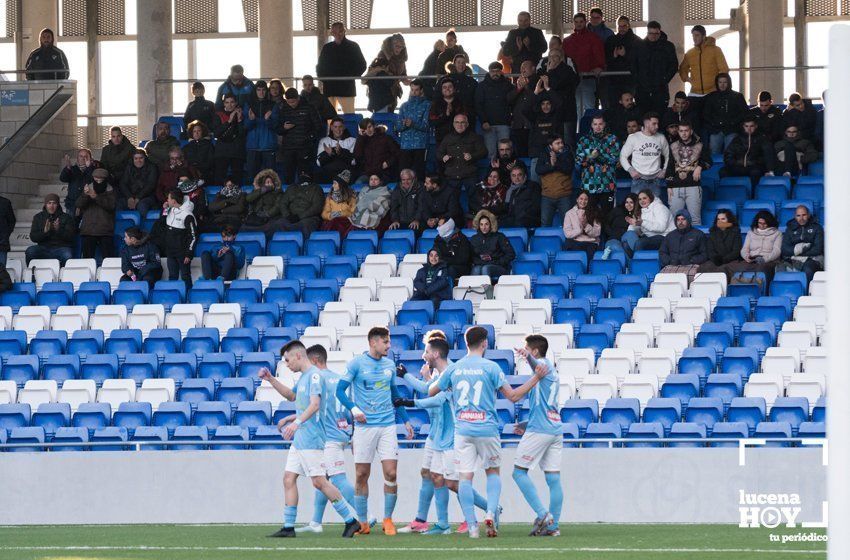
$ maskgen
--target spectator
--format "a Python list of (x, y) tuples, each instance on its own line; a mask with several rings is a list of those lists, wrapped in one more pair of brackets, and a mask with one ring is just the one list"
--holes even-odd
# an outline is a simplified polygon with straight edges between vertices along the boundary
[(165, 228), (165, 255), (168, 266), (169, 280), (183, 279), (187, 289), (191, 289), (192, 282), (190, 266), (198, 236), (196, 223), (193, 213), (194, 204), (183, 193), (180, 189), (174, 188), (167, 194)]
[(434, 247), (440, 256), (440, 260), (446, 263), (451, 278), (459, 278), (470, 273), (472, 258), (472, 250), (470, 242), (460, 229), (456, 227), (453, 219), (448, 219), (437, 226), (437, 236), (434, 242)]
[(184, 170), (179, 176), (177, 188), (183, 193), (186, 199), (190, 200), (193, 204), (193, 213), (198, 230), (202, 231), (209, 217), (209, 212), (202, 181), (192, 178), (189, 173)]
[[(197, 170), (201, 178), (206, 182), (212, 184), (215, 178), (215, 147), (212, 142), (210, 131), (202, 121), (195, 120), (191, 122), (188, 129), (189, 139), (187, 143), (183, 148), (183, 155), (187, 164)], [(216, 119), (220, 118), (216, 115)]]
[(481, 124), (489, 158), (494, 158), (497, 152), (498, 142), (503, 139), (509, 139), (511, 115), (508, 100), (508, 95), (514, 88), (508, 79), (503, 76), (501, 63), (493, 62), (488, 66), (488, 74), (476, 89), (475, 100), (476, 114)]
[[(346, 38), (345, 24), (336, 21), (331, 27), (331, 33), (333, 41), (326, 43), (321, 49), (316, 70), (318, 77), (338, 77), (349, 76), (353, 78), (361, 76), (368, 67), (358, 44)], [(329, 80), (322, 83), (323, 93), (335, 107), (338, 106), (342, 113), (350, 114), (354, 112), (354, 99), (356, 95), (355, 79), (349, 80)]]
[(520, 157), (529, 157), (529, 138), (530, 124), (526, 114), (526, 109), (532, 103), (537, 82), (539, 78), (534, 69), (534, 64), (529, 60), (522, 63), (519, 69), (519, 76), (515, 81), (515, 87), (508, 95), (507, 100), (511, 107), (512, 118), (511, 123), (511, 138), (515, 146), (515, 152)]
[(459, 203), (459, 194), (457, 190), (443, 185), (439, 175), (426, 175), (424, 183), (424, 190), (419, 203), (420, 213), (419, 222), (423, 228), (436, 228), (451, 219), (455, 223), (460, 223), (462, 216), (462, 210)]
[(699, 272), (722, 272), (725, 265), (741, 260), (742, 238), (737, 218), (731, 210), (723, 209), (717, 212), (714, 222), (709, 231), (707, 242), (707, 261), (700, 265)]
[(653, 193), (650, 189), (644, 189), (638, 193), (638, 201), (641, 211), (639, 218), (625, 218), (629, 225), (636, 228), (631, 228), (620, 238), (629, 257), (637, 250), (655, 250), (660, 247), (666, 235), (675, 229), (673, 218), (668, 208)]
[(285, 89), (280, 79), (273, 79), (269, 81), (269, 97), (272, 102), (277, 106), (279, 104), (284, 102), (284, 95)]
[(187, 138), (191, 139), (191, 125), (196, 121), (203, 123), (207, 130), (211, 130), (215, 127), (217, 111), (213, 102), (208, 100), (204, 97), (205, 91), (205, 85), (201, 82), (197, 81), (192, 84), (191, 89), (193, 100), (189, 103), (184, 111), (183, 120)]
[(14, 229), (16, 222), (16, 217), (11, 202), (7, 198), (0, 195), (0, 265), (6, 266), (7, 258), (7, 254), (10, 249), (10, 237)]
[(273, 112), (276, 104), (268, 97), (268, 86), (264, 80), (258, 80), (250, 102), (243, 109), (241, 116), (246, 133), (245, 147), (247, 159), (248, 176), (253, 177), (262, 169), (274, 168), (277, 148), (277, 135), (274, 129)]
[(581, 79), (576, 90), (576, 110), (579, 118), (584, 115), (586, 110), (596, 108), (596, 94), (597, 80), (605, 65), (604, 43), (597, 35), (587, 28), (587, 19), (585, 13), (579, 12), (573, 16), (574, 32), (562, 41), (564, 54), (575, 62), (576, 69)]
[(819, 157), (818, 151), (813, 141), (800, 137), (799, 128), (792, 124), (787, 126), (783, 139), (776, 142), (774, 146), (775, 156), (775, 174), (796, 178), (801, 174), (808, 164), (817, 161)]
[(636, 193), (648, 188), (655, 196), (660, 196), (661, 188), (661, 180), (665, 177), (667, 164), (670, 158), (669, 145), (664, 136), (658, 132), (659, 119), (657, 113), (649, 112), (644, 115), (642, 129), (628, 137), (620, 153), (620, 164), (630, 175), (632, 179), (631, 192)]
[(5, 265), (0, 266), (0, 293), (6, 292), (10, 290), (13, 286), (13, 281)]
[(226, 225), (221, 230), (221, 242), (210, 250), (204, 251), (201, 256), (203, 278), (208, 280), (219, 279), (226, 281), (232, 281), (236, 279), (245, 263), (245, 253), (243, 247), (235, 243), (236, 231), (233, 227)]
[(471, 189), (477, 179), (477, 162), (488, 154), (483, 138), (471, 129), (469, 120), (465, 114), (459, 114), (454, 117), (453, 124), (453, 131), (446, 135), (437, 148), (437, 157), (442, 166), (447, 188), (455, 189), (458, 193), (464, 189)]
[(755, 117), (750, 113), (743, 120), (740, 133), (736, 136), (724, 151), (724, 166), (720, 171), (720, 177), (750, 177), (753, 187), (757, 184), (763, 175), (773, 175), (774, 156), (770, 141), (762, 134), (758, 130)]
[(606, 129), (606, 122), (603, 116), (599, 115), (592, 118), (590, 132), (580, 138), (575, 155), (574, 165), (581, 173), (581, 189), (588, 193), (591, 197), (593, 205), (599, 206), (604, 215), (614, 207), (616, 195), (616, 166), (619, 161), (620, 145), (615, 135), (610, 133)]
[(506, 211), (505, 199), (507, 188), (502, 179), (502, 176), (498, 169), (491, 169), (485, 179), (468, 192), (468, 197), (469, 209), (472, 216), (476, 215), (482, 210), (486, 210), (498, 218), (502, 217)]
[[(407, 75), (406, 62), (408, 56), (404, 39), (401, 34), (397, 33), (384, 39), (380, 51), (367, 70), (365, 77), (386, 76), (402, 77)], [(369, 100), (368, 109), (373, 112), (383, 112), (394, 113), (397, 105), (397, 100), (401, 98), (402, 92), (400, 80), (396, 79), (364, 79), (363, 83), (368, 85), (368, 94)]]
[(210, 219), (205, 230), (219, 231), (226, 226), (236, 231), (240, 228), (247, 213), (247, 204), (246, 195), (232, 177), (228, 177), (223, 186), (209, 206)]
[(445, 48), (438, 56), (435, 69), (437, 75), (442, 75), (448, 73), (447, 66), (454, 61), (456, 56), (459, 54), (466, 56), (467, 55), (462, 46), (458, 44), (456, 32), (453, 27), (445, 33)]
[[(563, 55), (563, 38), (557, 35), (552, 35), (549, 39), (547, 51), (544, 53), (547, 55), (540, 59), (540, 60), (536, 67), (536, 72), (540, 75), (546, 72), (548, 66), (549, 56), (550, 52), (554, 50), (560, 51)], [(568, 59), (567, 60), (575, 71), (575, 66), (572, 60)]]
[(110, 184), (117, 187), (121, 178), (132, 159), (136, 147), (124, 136), (120, 127), (115, 126), (110, 129), (110, 141), (102, 149), (100, 161), (102, 165), (110, 174)]
[(62, 167), (59, 178), (60, 181), (68, 184), (66, 193), (65, 204), (65, 211), (71, 215), (76, 217), (76, 201), (81, 194), (84, 186), (92, 182), (92, 172), (96, 169), (101, 167), (100, 162), (93, 160), (91, 151), (86, 148), (82, 148), (77, 151), (76, 164), (72, 166), (70, 156), (66, 153), (63, 158)]
[(701, 25), (697, 25), (692, 28), (692, 35), (694, 47), (686, 52), (679, 67), (679, 74), (682, 81), (691, 84), (689, 99), (693, 108), (697, 113), (701, 113), (703, 97), (716, 89), (716, 77), (721, 73), (726, 73), (730, 70), (721, 49), (716, 45), (714, 37), (706, 37), (706, 29)]
[(343, 170), (354, 171), (354, 154), (356, 138), (351, 136), (341, 117), (334, 117), (331, 121), (328, 135), (319, 141), (317, 158), (318, 170), (316, 177), (320, 182), (331, 182), (335, 176)]
[(511, 172), (511, 184), (508, 189), (505, 198), (507, 209), (502, 225), (506, 227), (518, 227), (531, 228), (540, 226), (541, 208), (541, 190), (538, 184), (527, 179), (526, 167), (518, 165)]
[(564, 215), (563, 228), (566, 239), (565, 248), (569, 250), (582, 251), (586, 252), (588, 263), (592, 260), (595, 253), (600, 247), (602, 224), (600, 208), (595, 204), (590, 195), (585, 191), (580, 191), (576, 199), (576, 204)]
[(797, 125), (801, 137), (811, 141), (815, 141), (817, 136), (816, 132), (818, 116), (817, 118), (817, 112), (812, 105), (810, 99), (803, 99), (801, 95), (795, 92), (788, 97), (789, 105), (783, 113), (783, 130), (792, 124)]
[(625, 252), (624, 245), (629, 241), (625, 234), (630, 231), (638, 233), (641, 211), (637, 196), (633, 193), (628, 193), (622, 204), (617, 206), (604, 217), (603, 230), (607, 239), (602, 258), (607, 261), (612, 252)]
[(25, 253), (27, 265), (32, 259), (59, 259), (60, 266), (64, 266), (66, 261), (72, 257), (76, 239), (77, 230), (73, 216), (63, 211), (59, 203), (59, 196), (53, 193), (45, 195), (43, 210), (33, 217), (30, 234), (30, 239), (35, 245), (28, 246)]
[(155, 126), (156, 137), (145, 145), (145, 150), (150, 161), (155, 164), (160, 172), (169, 168), (169, 154), (173, 148), (180, 148), (180, 144), (177, 138), (170, 134), (170, 125), (165, 122), (158, 122)]
[(531, 126), (528, 148), (531, 159), (532, 179), (538, 179), (536, 169), (538, 156), (546, 151), (551, 140), (555, 137), (560, 136), (560, 132), (565, 129), (562, 110), (562, 102), (559, 96), (547, 91), (541, 91), (541, 84), (546, 81), (545, 76), (540, 79), (537, 88), (538, 92), (534, 98), (531, 106), (526, 108), (526, 116)]
[(425, 97), (423, 80), (417, 79), (410, 84), (410, 95), (408, 101), (402, 104), (399, 112), (400, 144), (401, 151), (399, 157), (400, 167), (413, 169), (419, 177), (425, 175), (425, 161), (430, 131), (429, 116), (431, 105), (430, 101)]
[(241, 105), (237, 105), (237, 98), (231, 94), (225, 94), (224, 109), (217, 113), (220, 121), (217, 125), (215, 132), (216, 138), (214, 166), (215, 170), (214, 174), (216, 184), (222, 184), (228, 175), (233, 176), (238, 183), (242, 183), (244, 169), (246, 157), (246, 136), (247, 132), (245, 122), (246, 116)]
[(536, 158), (536, 169), (541, 185), (541, 226), (548, 227), (553, 224), (553, 217), (562, 223), (564, 214), (569, 210), (573, 188), (572, 175), (574, 167), (574, 158), (570, 149), (559, 135), (551, 138), (548, 148)]
[(471, 68), (468, 67), (468, 59), (466, 54), (457, 54), (447, 68), (448, 73), (447, 77), (453, 81), (455, 85), (456, 94), (460, 99), (471, 122), (475, 123), (476, 94), (479, 83), (473, 76)]
[(724, 149), (729, 145), (734, 138), (742, 119), (750, 112), (746, 100), (742, 94), (731, 89), (731, 76), (727, 73), (719, 73), (716, 78), (716, 90), (705, 96), (704, 101), (703, 117), (705, 126), (709, 134), (709, 138), (712, 154), (722, 154)]
[[(581, 80), (571, 60), (568, 64), (564, 59), (561, 51), (551, 49), (548, 59), (546, 73), (540, 78), (534, 92), (539, 95), (544, 90), (558, 96), (560, 114), (563, 121), (563, 136), (567, 144), (574, 149), (575, 145), (576, 124), (578, 120), (577, 113), (573, 110), (576, 106), (577, 87)], [(538, 153), (530, 144), (529, 149), (530, 154)], [(595, 35), (589, 34), (590, 40), (596, 39)], [(583, 81), (590, 83), (589, 79)], [(556, 134), (562, 134), (558, 130)]]
[(498, 279), (501, 275), (509, 273), (516, 256), (513, 246), (504, 234), (498, 231), (498, 220), (496, 216), (487, 210), (483, 209), (477, 212), (473, 220), (473, 228), (477, 231), (470, 240), (472, 259), (472, 274), (490, 276), (492, 280)]
[(325, 95), (315, 86), (313, 77), (309, 74), (302, 76), (302, 89), (300, 93), (301, 97), (305, 99), (318, 113), (322, 121), (327, 121), (337, 116), (337, 113), (334, 107)]
[(327, 231), (339, 231), (339, 227), (348, 228), (350, 223), (348, 219), (354, 212), (357, 200), (357, 196), (350, 186), (350, 175), (347, 171), (343, 171), (333, 181), (331, 190), (325, 199), (322, 214), (323, 223), (321, 229)]
[(439, 98), (432, 102), (429, 114), (429, 120), (434, 130), (435, 139), (438, 146), (443, 139), (452, 129), (453, 120), (455, 115), (462, 114), (467, 114), (467, 109), (456, 94), (455, 88), (455, 84), (450, 78), (442, 78), (437, 85), (441, 94)]
[(116, 198), (114, 190), (108, 184), (109, 172), (102, 168), (98, 168), (92, 174), (92, 183), (85, 186), (82, 194), (77, 200), (76, 204), (81, 220), (79, 229), (82, 247), (82, 258), (95, 258), (97, 249), (100, 248), (101, 258), (114, 257), (113, 235), (116, 204)]
[(806, 205), (799, 205), (796, 209), (794, 219), (787, 221), (786, 230), (782, 237), (781, 254), (785, 267), (791, 270), (800, 270), (806, 274), (807, 281), (811, 282), (816, 272), (823, 270), (825, 253), (824, 244), (824, 229), (810, 213)]
[(517, 28), (510, 30), (503, 44), (503, 54), (511, 58), (511, 67), (518, 70), (523, 62), (528, 61), (535, 67), (547, 49), (547, 44), (543, 32), (539, 29), (531, 26), (531, 17), (528, 11), (520, 11), (517, 17)]
[(498, 171), (503, 183), (508, 183), (510, 180), (510, 171), (519, 163), (519, 159), (513, 149), (513, 142), (508, 138), (503, 138), (498, 143), (496, 156), (490, 159), (490, 169)]
[(675, 94), (672, 106), (666, 109), (662, 118), (662, 126), (665, 130), (671, 126), (677, 126), (684, 122), (690, 123), (691, 127), (694, 132), (701, 130), (701, 115), (697, 114), (691, 107), (689, 99), (683, 91), (680, 91)]
[(670, 147), (671, 156), (668, 161), (666, 177), (666, 181), (668, 188), (668, 199), (670, 210), (674, 214), (683, 209), (687, 209), (695, 225), (701, 225), (702, 192), (701, 183), (701, 175), (703, 171), (711, 166), (711, 160), (700, 138), (695, 134), (689, 122), (683, 122), (678, 125), (678, 138)]
[(391, 192), (390, 203), (390, 218), (391, 222), (388, 229), (412, 229), (418, 233), (421, 226), (419, 221), (420, 213), (419, 209), (421, 189), (415, 172), (410, 169), (401, 169), (399, 185)]
[(777, 142), (782, 138), (784, 129), (782, 124), (783, 118), (782, 110), (778, 107), (774, 105), (771, 93), (767, 91), (761, 91), (758, 96), (758, 105), (750, 111), (756, 119), (758, 125), (758, 129), (764, 134), (773, 142)]
[(632, 30), (630, 20), (627, 16), (623, 15), (617, 19), (617, 33), (610, 36), (605, 40), (606, 70), (610, 72), (628, 72), (628, 75), (609, 76), (605, 78), (608, 84), (607, 98), (605, 108), (609, 109), (617, 106), (623, 93), (633, 91), (635, 86), (633, 71), (634, 60), (637, 52), (641, 48), (642, 41)]
[(693, 228), (690, 213), (685, 208), (675, 213), (675, 228), (665, 236), (659, 250), (659, 259), (664, 272), (684, 272), (684, 270), (676, 267), (688, 267), (687, 272), (689, 284), (701, 264), (707, 261), (707, 255), (706, 236), (700, 230)]
[(423, 89), (423, 94), (429, 101), (433, 100), (434, 94), (434, 88), (437, 82), (435, 78), (425, 77), (428, 76), (434, 76), (438, 74), (437, 62), (440, 55), (446, 48), (445, 40), (439, 38), (434, 44), (433, 50), (427, 57), (419, 74)]
[(158, 177), (156, 189), (156, 198), (159, 204), (165, 205), (168, 192), (177, 187), (181, 176), (187, 176), (194, 179), (200, 178), (200, 173), (194, 168), (185, 164), (183, 153), (179, 147), (175, 147), (168, 153), (168, 165), (165, 169), (161, 169)]
[(317, 141), (322, 134), (324, 126), (317, 111), (307, 102), (302, 99), (294, 88), (288, 88), (284, 95), (284, 103), (277, 108), (278, 112), (277, 118), (273, 117), (276, 123), (276, 132), (282, 136), (281, 155), (284, 168), (284, 181), (290, 185), (300, 173), (312, 173), (313, 156), (316, 152)]
[(610, 108), (604, 112), (605, 122), (609, 124), (609, 128), (621, 144), (625, 142), (629, 135), (627, 131), (627, 122), (631, 120), (636, 120), (641, 123), (643, 113), (639, 107), (637, 107), (634, 96), (630, 91), (624, 91), (619, 97), (617, 105)]
[(55, 46), (55, 39), (53, 31), (47, 27), (40, 31), (39, 40), (40, 46), (29, 54), (25, 65), (27, 81), (40, 80), (67, 80), (69, 76), (69, 65), (64, 52)]
[(397, 177), (398, 162), (400, 150), (398, 144), (388, 133), (385, 125), (376, 125), (371, 118), (364, 118), (358, 125), (360, 134), (355, 142), (354, 155), (360, 174), (357, 183), (364, 183), (368, 181), (368, 177), (373, 174), (386, 178)]
[(250, 101), (254, 93), (254, 84), (244, 76), (244, 70), (242, 66), (237, 64), (231, 67), (228, 79), (224, 81), (218, 89), (215, 102), (216, 109), (220, 112), (225, 110), (225, 99), (228, 94), (235, 98), (235, 105), (241, 109)]
[(590, 21), (587, 25), (587, 28), (599, 37), (603, 44), (611, 37), (614, 35), (614, 31), (606, 26), (603, 10), (597, 6), (593, 6), (589, 12)]
[(122, 176), (118, 187), (117, 210), (137, 210), (143, 219), (150, 210), (156, 209), (158, 205), (155, 196), (158, 173), (156, 166), (148, 160), (146, 153), (143, 149), (135, 149), (132, 155), (132, 164), (127, 167)]
[(439, 308), (441, 302), (452, 299), (453, 279), (446, 264), (441, 260), (439, 251), (434, 247), (428, 251), (426, 263), (417, 272), (413, 283), (414, 291), (410, 301), (432, 301), (435, 310)]
[(350, 218), (351, 229), (362, 230), (375, 230), (381, 233), (387, 229), (389, 222), (384, 219), (388, 217), (391, 195), (387, 186), (378, 174), (372, 174), (368, 179), (368, 183), (358, 194), (354, 212)]
[(248, 204), (248, 214), (244, 220), (242, 231), (267, 231), (273, 227), (272, 220), (278, 217), (280, 213), (281, 181), (277, 173), (271, 169), (261, 171), (253, 180), (254, 190), (245, 197)]
[(669, 101), (669, 83), (676, 74), (678, 63), (674, 45), (668, 40), (666, 35), (661, 29), (660, 23), (656, 21), (649, 21), (646, 38), (637, 50), (634, 60), (634, 73), (635, 77), (637, 98), (643, 110), (655, 112), (661, 115), (667, 109)]
[(761, 272), (765, 274), (768, 282), (772, 279), (774, 270), (781, 257), (782, 241), (782, 235), (778, 228), (778, 222), (772, 213), (763, 209), (756, 214), (747, 235), (740, 253), (743, 261), (730, 262), (723, 267), (729, 278), (738, 272)]
[(122, 275), (118, 281), (140, 281), (147, 282), (152, 290), (155, 283), (161, 279), (163, 272), (158, 251), (155, 245), (140, 228), (134, 226), (127, 229), (124, 234), (124, 245), (120, 251)]
[(312, 180), (309, 174), (302, 173), (297, 183), (289, 186), (279, 198), (279, 219), (266, 231), (269, 236), (275, 231), (301, 231), (305, 240), (314, 232), (321, 224), (321, 216), (325, 201), (324, 193), (321, 186)]

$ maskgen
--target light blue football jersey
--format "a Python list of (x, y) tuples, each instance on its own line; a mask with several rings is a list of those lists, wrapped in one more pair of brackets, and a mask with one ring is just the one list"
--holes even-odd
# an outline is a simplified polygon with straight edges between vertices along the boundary
[(351, 384), (353, 393), (353, 403), (365, 414), (367, 421), (365, 425), (369, 427), (382, 427), (395, 425), (395, 409), (392, 402), (394, 390), (395, 364), (392, 360), (386, 357), (377, 360), (366, 353), (354, 357), (348, 364), (346, 372), (343, 378)]
[[(313, 395), (322, 397), (324, 386), (320, 371), (316, 367), (312, 367), (301, 375), (293, 389), (296, 395), (295, 403), (297, 416), (300, 417), (309, 405)], [(313, 416), (301, 425), (294, 435), (293, 446), (301, 450), (324, 450), (325, 435), (321, 419), (321, 408)]]
[(546, 365), (548, 372), (531, 390), (528, 395), (529, 403), (529, 416), (526, 431), (552, 435), (562, 435), (562, 425), (559, 410), (559, 379), (557, 371), (547, 359), (538, 359), (537, 361)]
[(337, 384), (343, 377), (330, 370), (326, 369), (321, 371), (324, 390), (322, 397), (322, 423), (327, 441), (341, 442), (346, 443), (350, 442), (352, 433), (352, 419), (350, 411), (337, 399), (336, 394)]
[[(430, 421), (430, 430), (425, 446), (440, 451), (450, 450), (454, 448), (454, 435), (455, 431), (453, 410), (449, 392), (444, 391), (433, 397), (418, 399), (414, 401), (417, 407), (425, 408), (429, 415)], [(442, 374), (436, 379), (431, 382), (437, 384)]]
[(437, 383), (441, 391), (452, 390), (451, 397), (455, 414), (455, 432), (460, 435), (472, 437), (496, 437), (500, 436), (496, 410), (497, 391), (506, 383), (505, 375), (495, 362), (481, 357), (468, 355), (450, 366), (440, 377)]

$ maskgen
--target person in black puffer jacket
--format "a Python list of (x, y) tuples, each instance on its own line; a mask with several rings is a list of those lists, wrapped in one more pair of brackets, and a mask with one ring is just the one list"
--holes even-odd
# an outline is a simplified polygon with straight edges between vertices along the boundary
[(787, 222), (786, 230), (783, 235), (781, 256), (787, 269), (792, 270), (802, 270), (810, 283), (816, 271), (823, 270), (824, 262), (824, 229), (814, 218), (805, 205), (799, 205), (795, 211), (795, 218)]
[(324, 136), (325, 132), (323, 123), (316, 109), (300, 96), (296, 88), (288, 88), (284, 94), (284, 103), (277, 105), (272, 120), (276, 125), (276, 132), (282, 136), (281, 155), (284, 171), (283, 184), (292, 184), (301, 173), (312, 174), (313, 163), (315, 156), (318, 139)]
[(197, 120), (191, 122), (188, 129), (189, 141), (182, 149), (185, 161), (190, 166), (194, 168), (199, 172), (202, 179), (207, 183), (212, 184), (215, 178), (215, 148), (210, 138), (210, 131), (202, 121)]
[(675, 47), (668, 39), (666, 34), (662, 31), (658, 22), (649, 22), (646, 39), (641, 42), (636, 50), (633, 62), (633, 73), (635, 77), (637, 102), (645, 111), (663, 114), (667, 108), (669, 100), (669, 83), (678, 71), (678, 63)]
[(704, 97), (703, 123), (709, 134), (709, 141), (712, 154), (721, 154), (732, 141), (736, 132), (739, 130), (742, 119), (751, 111), (742, 93), (732, 90), (730, 74), (722, 72), (715, 77), (716, 90)]
[(242, 184), (246, 155), (246, 130), (244, 122), (247, 115), (243, 115), (243, 108), (237, 105), (237, 98), (232, 94), (226, 94), (224, 101), (224, 110), (217, 113), (219, 120), (215, 132), (217, 141), (215, 147), (215, 182), (222, 186), (228, 175), (233, 176), (237, 183)]
[(163, 272), (158, 251), (155, 245), (141, 229), (135, 226), (129, 228), (125, 231), (124, 238), (125, 243), (120, 252), (122, 276), (119, 281), (146, 281), (152, 289), (155, 283), (161, 279)]
[(390, 217), (392, 221), (388, 229), (412, 229), (418, 234), (424, 226), (419, 220), (420, 216), (420, 210), (421, 188), (414, 172), (410, 169), (403, 169), (400, 174), (400, 181), (398, 187), (391, 192), (390, 203)]
[(659, 249), (659, 260), (663, 267), (672, 266), (699, 265), (707, 260), (706, 238), (702, 232), (692, 227), (690, 212), (684, 209), (675, 214), (676, 229), (666, 235)]
[(725, 209), (718, 211), (713, 224), (708, 232), (707, 251), (708, 260), (700, 266), (699, 272), (723, 272), (722, 267), (727, 264), (741, 260), (742, 239), (737, 218), (732, 211)]
[(184, 112), (184, 126), (185, 132), (181, 135), (184, 139), (191, 138), (191, 126), (194, 121), (200, 121), (206, 126), (208, 130), (214, 127), (216, 120), (216, 112), (215, 103), (204, 98), (205, 88), (203, 82), (194, 82), (192, 85), (192, 92), (194, 99), (187, 106)]
[(502, 224), (507, 227), (520, 227), (531, 228), (540, 226), (542, 193), (539, 184), (528, 180), (524, 166), (517, 165), (511, 172), (511, 184), (508, 188), (506, 196), (507, 211)]
[(473, 226), (477, 233), (469, 240), (472, 248), (472, 275), (488, 275), (493, 279), (497, 279), (501, 275), (509, 273), (516, 255), (512, 245), (505, 235), (498, 231), (498, 222), (496, 216), (487, 210), (480, 210), (473, 219)]
[(769, 139), (758, 130), (755, 117), (750, 114), (744, 117), (741, 130), (724, 151), (724, 166), (720, 171), (720, 177), (750, 177), (752, 186), (756, 186), (763, 175), (773, 175), (774, 159), (773, 146)]
[(136, 149), (133, 154), (131, 162), (124, 171), (119, 183), (117, 205), (117, 210), (138, 210), (143, 220), (149, 211), (158, 207), (154, 194), (158, 176), (158, 170), (152, 162), (148, 161), (146, 153), (143, 149)]
[(452, 277), (455, 278), (469, 274), (471, 269), (472, 249), (469, 241), (460, 229), (456, 228), (454, 220), (450, 219), (437, 228), (438, 236), (435, 238), (434, 247), (439, 253), (441, 261), (445, 262)]

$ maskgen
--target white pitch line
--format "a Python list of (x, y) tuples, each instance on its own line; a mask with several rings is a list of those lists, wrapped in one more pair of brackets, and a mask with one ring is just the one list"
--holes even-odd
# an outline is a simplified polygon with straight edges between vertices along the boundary
[(182, 551), (203, 552), (283, 552), (287, 551), (312, 552), (343, 551), (348, 552), (385, 552), (389, 550), (423, 552), (545, 552), (558, 553), (569, 552), (636, 553), (744, 553), (769, 554), (799, 554), (826, 555), (826, 550), (751, 549), (685, 548), (619, 548), (587, 547), (448, 547), (364, 547), (354, 546), (349, 548), (337, 547), (197, 547), (135, 546), (0, 546), (0, 551), (165, 551), (178, 552)]

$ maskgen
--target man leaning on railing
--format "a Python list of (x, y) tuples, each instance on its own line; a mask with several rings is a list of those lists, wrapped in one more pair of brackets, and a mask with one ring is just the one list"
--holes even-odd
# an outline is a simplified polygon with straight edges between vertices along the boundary
[(55, 40), (53, 30), (46, 28), (40, 32), (40, 47), (31, 52), (26, 63), (26, 80), (66, 80), (69, 76), (69, 67), (67, 59), (63, 51), (57, 48), (54, 43)]

